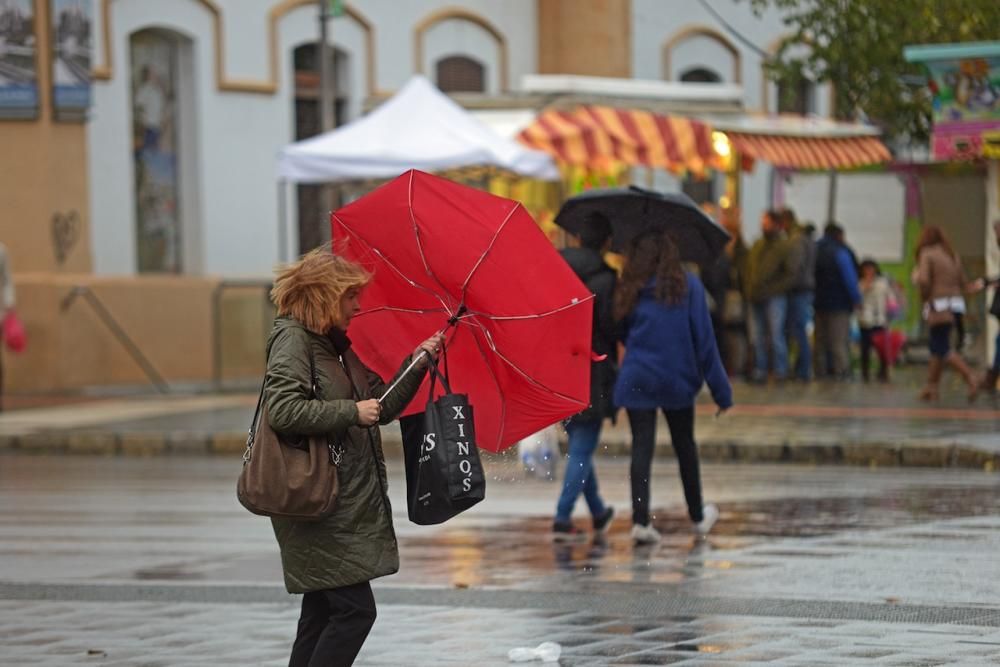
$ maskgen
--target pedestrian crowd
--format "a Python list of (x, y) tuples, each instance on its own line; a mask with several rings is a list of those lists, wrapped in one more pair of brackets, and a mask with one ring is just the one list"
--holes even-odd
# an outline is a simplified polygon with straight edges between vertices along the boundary
[(884, 275), (874, 259), (860, 260), (847, 242), (843, 227), (833, 221), (827, 224), (817, 240), (815, 225), (800, 222), (791, 209), (767, 210), (762, 216), (760, 238), (748, 248), (742, 238), (737, 209), (724, 212), (723, 224), (733, 237), (721, 258), (705, 273), (706, 285), (712, 298), (712, 317), (725, 366), (731, 376), (744, 375), (751, 383), (782, 382), (788, 380), (807, 382), (817, 379), (843, 381), (852, 377), (852, 320), (857, 322), (862, 379), (871, 380), (871, 352), (875, 350), (879, 359), (878, 380), (886, 381), (899, 350), (898, 337), (887, 331), (891, 323), (902, 315), (903, 289)]
[[(650, 521), (650, 473), (658, 411), (664, 413), (676, 455), (690, 518), (697, 534), (705, 536), (718, 518), (718, 507), (703, 502), (694, 432), (694, 401), (705, 383), (721, 413), (733, 405), (730, 377), (743, 376), (750, 384), (852, 380), (852, 343), (857, 342), (861, 379), (888, 383), (905, 341), (905, 334), (892, 326), (905, 316), (905, 291), (900, 283), (884, 275), (876, 259), (858, 259), (839, 223), (828, 222), (817, 240), (815, 226), (800, 222), (791, 209), (767, 210), (761, 218), (761, 236), (750, 248), (743, 242), (738, 210), (723, 210), (720, 221), (731, 239), (715, 263), (698, 268), (683, 266), (669, 233), (646, 232), (633, 239), (625, 255), (620, 276), (602, 258), (610, 247), (611, 225), (603, 215), (595, 214), (562, 255), (595, 296), (593, 348), (601, 359), (592, 363), (591, 408), (567, 421), (568, 459), (552, 531), (557, 542), (583, 536), (570, 519), (577, 497), (583, 494), (592, 516), (594, 536), (600, 538), (607, 530), (615, 511), (601, 499), (593, 460), (604, 418), (616, 419), (623, 407), (631, 429), (632, 541), (637, 545), (657, 542), (660, 536)], [(918, 396), (925, 401), (937, 400), (943, 370), (951, 367), (964, 379), (970, 402), (983, 390), (994, 393), (1000, 370), (1000, 335), (992, 365), (980, 379), (961, 356), (966, 295), (1000, 284), (1000, 276), (968, 281), (959, 258), (941, 228), (925, 225), (916, 246), (911, 282), (920, 298), (930, 354), (926, 383)], [(1000, 289), (989, 311), (1000, 320)], [(1000, 220), (993, 227), (1000, 246)], [(623, 352), (617, 366), (619, 344)]]

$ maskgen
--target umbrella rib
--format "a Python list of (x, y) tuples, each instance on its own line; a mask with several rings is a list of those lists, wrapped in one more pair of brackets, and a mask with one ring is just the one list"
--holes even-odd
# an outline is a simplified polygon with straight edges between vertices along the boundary
[(482, 324), (470, 320), (469, 324), (478, 327), (483, 333), (489, 344), (491, 350), (502, 360), (516, 372), (524, 378), (530, 383), (547, 392), (558, 397), (586, 408), (588, 404), (564, 394), (549, 387), (531, 376), (497, 349), (496, 345), (490, 333)]
[(462, 297), (463, 304), (466, 290), (469, 283), (495, 244), (499, 236), (521, 204), (518, 202), (508, 213), (494, 234), (489, 244), (481, 256), (471, 270), (461, 287)]
[[(427, 274), (438, 286), (441, 290), (443, 294), (448, 294), (448, 291), (432, 271), (427, 260), (422, 243), (415, 213), (413, 206), (413, 185), (414, 173), (411, 169), (408, 184), (408, 209), (413, 227), (413, 230), (418, 251)], [(447, 309), (449, 315), (453, 314), (451, 309), (439, 298)]]
[(542, 318), (557, 314), (564, 311), (583, 304), (594, 299), (595, 295), (591, 294), (583, 299), (576, 299), (571, 303), (555, 309), (541, 313), (522, 315), (499, 316), (475, 311), (469, 311), (473, 314), (494, 321), (516, 321)]
[(349, 233), (356, 238), (359, 242), (363, 243), (374, 253), (388, 266), (404, 280), (413, 287), (422, 291), (432, 296), (441, 303), (445, 312), (450, 314), (451, 310), (442, 298), (430, 289), (418, 284), (406, 275), (378, 249), (373, 246), (364, 239), (355, 231), (348, 226), (334, 213), (333, 218)]
[(419, 309), (405, 308), (389, 306), (382, 306), (362, 311), (356, 315), (359, 316), (385, 311), (415, 314), (428, 314), (440, 312), (448, 313), (447, 309), (443, 308)]

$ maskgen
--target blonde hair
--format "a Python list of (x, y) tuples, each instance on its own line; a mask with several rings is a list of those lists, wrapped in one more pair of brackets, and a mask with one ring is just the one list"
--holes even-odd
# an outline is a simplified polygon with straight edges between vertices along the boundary
[(349, 290), (363, 287), (370, 282), (373, 275), (359, 265), (334, 254), (329, 243), (308, 252), (297, 261), (279, 268), (271, 294), (279, 316), (290, 316), (314, 333), (325, 334), (331, 329), (342, 325), (341, 300)]

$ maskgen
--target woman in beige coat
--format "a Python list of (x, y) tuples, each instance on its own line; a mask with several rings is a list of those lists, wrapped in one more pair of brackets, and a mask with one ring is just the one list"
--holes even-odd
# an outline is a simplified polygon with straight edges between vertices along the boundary
[(917, 266), (914, 277), (924, 305), (923, 314), (928, 323), (930, 356), (926, 385), (920, 393), (921, 400), (929, 401), (938, 399), (940, 379), (946, 364), (960, 373), (968, 386), (968, 398), (970, 402), (976, 399), (980, 384), (972, 371), (961, 356), (950, 347), (950, 336), (954, 321), (954, 312), (964, 312), (964, 293), (974, 290), (972, 285), (966, 281), (960, 260), (940, 228), (930, 225), (923, 228), (916, 249)]

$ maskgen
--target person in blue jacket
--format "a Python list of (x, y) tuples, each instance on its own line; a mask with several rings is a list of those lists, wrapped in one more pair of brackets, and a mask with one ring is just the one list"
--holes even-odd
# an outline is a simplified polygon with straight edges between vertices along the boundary
[(858, 262), (853, 252), (846, 243), (844, 229), (833, 221), (826, 225), (823, 236), (817, 244), (815, 270), (815, 295), (814, 300), (815, 322), (815, 344), (816, 376), (839, 380), (849, 379), (851, 374), (851, 354), (850, 327), (851, 317), (856, 307), (861, 304), (861, 295), (858, 285)]
[(733, 406), (732, 390), (717, 347), (704, 288), (700, 280), (682, 267), (677, 246), (668, 234), (649, 230), (635, 238), (628, 249), (624, 270), (615, 294), (615, 314), (620, 323), (625, 352), (614, 390), (614, 405), (626, 408), (632, 430), (631, 483), (633, 516), (632, 540), (636, 544), (651, 544), (659, 540), (660, 534), (650, 523), (650, 477), (658, 410), (664, 411), (678, 463), (689, 514), (698, 534), (706, 536), (720, 515), (716, 506), (703, 504), (697, 447), (694, 439), (695, 399), (706, 381), (720, 413)]

